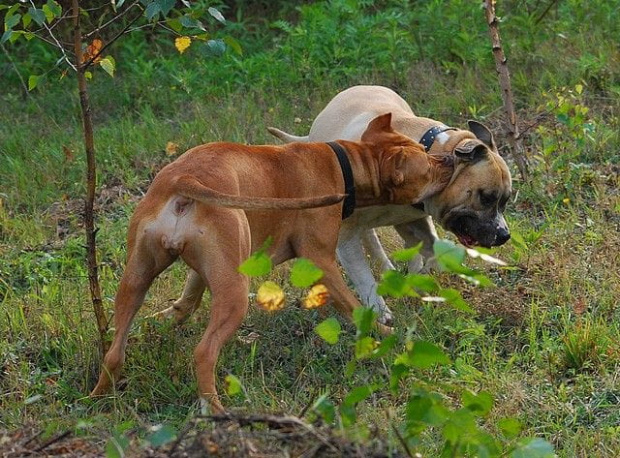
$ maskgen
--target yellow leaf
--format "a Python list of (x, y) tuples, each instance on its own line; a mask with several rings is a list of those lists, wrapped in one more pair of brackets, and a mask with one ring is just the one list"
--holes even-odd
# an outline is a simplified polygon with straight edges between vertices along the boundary
[(165, 151), (168, 156), (173, 156), (179, 153), (178, 152), (179, 145), (173, 142), (168, 141), (166, 145)]
[(256, 299), (258, 305), (268, 311), (275, 311), (280, 310), (284, 307), (285, 295), (282, 289), (275, 283), (271, 281), (266, 281), (258, 288)]
[(322, 284), (317, 284), (312, 287), (303, 301), (303, 307), (307, 309), (312, 309), (320, 307), (325, 305), (329, 298), (329, 293), (327, 288)]
[(182, 54), (191, 44), (191, 38), (186, 36), (180, 36), (182, 37), (177, 37), (175, 40), (175, 46), (179, 52), (180, 53)]
[(101, 59), (101, 51), (103, 47), (103, 41), (99, 39), (94, 39), (90, 45), (88, 45), (84, 51), (82, 58), (82, 63), (86, 62), (94, 58), (94, 62), (98, 64)]

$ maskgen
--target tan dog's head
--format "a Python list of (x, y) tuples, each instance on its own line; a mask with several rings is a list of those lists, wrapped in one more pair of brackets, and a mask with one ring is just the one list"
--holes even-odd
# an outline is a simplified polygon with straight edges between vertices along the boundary
[(373, 179), (373, 184), (375, 197), (379, 197), (382, 192), (386, 195), (389, 203), (406, 205), (420, 202), (444, 188), (448, 183), (453, 175), (454, 169), (454, 158), (450, 155), (428, 155), (421, 144), (402, 134), (393, 130), (391, 126), (391, 113), (378, 116), (371, 121), (361, 138), (362, 143), (372, 144), (378, 166), (378, 176)]
[(455, 161), (454, 173), (449, 184), (439, 193), (432, 196), (424, 202), (425, 212), (429, 214), (443, 227), (456, 235), (460, 242), (466, 246), (481, 246), (488, 247), (502, 245), (510, 239), (510, 233), (502, 212), (512, 192), (510, 172), (505, 162), (498, 153), (492, 134), (486, 126), (474, 121), (469, 121), (469, 127), (474, 136), (460, 140), (453, 150)]

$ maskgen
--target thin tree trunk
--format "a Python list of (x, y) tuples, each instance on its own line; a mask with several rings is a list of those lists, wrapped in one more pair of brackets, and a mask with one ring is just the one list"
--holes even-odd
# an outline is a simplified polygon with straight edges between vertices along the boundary
[(490, 34), (492, 45), (492, 50), (499, 79), (506, 118), (507, 122), (508, 140), (511, 146), (513, 158), (519, 170), (521, 176), (524, 181), (527, 181), (529, 175), (527, 158), (525, 155), (524, 150), (520, 136), (514, 106), (509, 71), (506, 57), (502, 48), (497, 17), (495, 11), (495, 0), (483, 0), (483, 5)]
[(92, 302), (100, 338), (100, 347), (103, 354), (107, 351), (109, 344), (107, 337), (108, 324), (101, 297), (101, 291), (98, 276), (98, 268), (96, 248), (96, 231), (94, 223), (94, 205), (96, 185), (96, 168), (93, 126), (85, 73), (88, 67), (87, 63), (83, 62), (81, 31), (78, 0), (72, 0), (74, 20), (74, 42), (76, 59), (77, 75), (84, 134), (84, 142), (87, 161), (87, 192), (84, 211), (84, 222), (86, 234), (88, 276)]

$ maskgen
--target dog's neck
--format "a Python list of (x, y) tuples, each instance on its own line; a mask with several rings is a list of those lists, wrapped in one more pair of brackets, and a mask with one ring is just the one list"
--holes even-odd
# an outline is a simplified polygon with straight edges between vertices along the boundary
[(377, 205), (383, 205), (391, 203), (389, 192), (382, 186), (380, 174), (379, 159), (368, 146), (359, 143), (339, 140), (339, 142), (345, 149), (351, 165), (356, 191), (356, 207), (363, 207)]
[[(421, 138), (429, 129), (437, 126), (444, 128), (449, 127), (438, 121), (428, 118), (413, 116), (411, 117), (401, 117), (393, 119), (393, 126), (395, 130), (419, 142)], [(475, 135), (470, 131), (459, 129), (451, 129), (441, 133), (435, 138), (428, 152), (430, 154), (452, 154), (457, 145), (465, 139), (476, 139)]]

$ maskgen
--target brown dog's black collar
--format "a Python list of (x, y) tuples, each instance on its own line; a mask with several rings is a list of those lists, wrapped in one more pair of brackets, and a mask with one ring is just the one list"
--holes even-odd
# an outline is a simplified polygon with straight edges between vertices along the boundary
[(345, 190), (346, 196), (344, 200), (342, 212), (342, 219), (345, 219), (353, 213), (356, 204), (355, 187), (351, 165), (345, 150), (341, 145), (336, 142), (327, 142), (327, 143), (335, 153), (341, 168), (343, 174), (345, 185)]
[(433, 144), (436, 137), (441, 133), (450, 130), (456, 130), (455, 128), (443, 126), (435, 126), (426, 131), (419, 141), (420, 144), (424, 147), (426, 152), (429, 152)]

